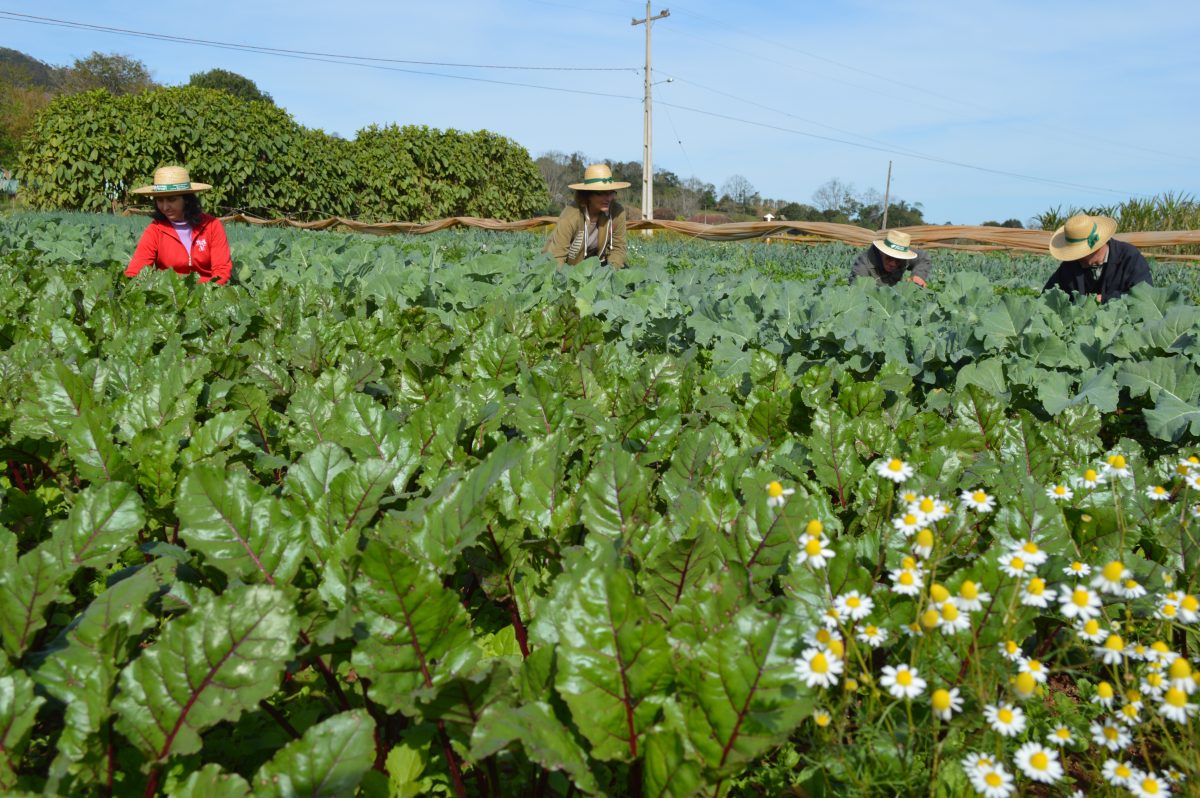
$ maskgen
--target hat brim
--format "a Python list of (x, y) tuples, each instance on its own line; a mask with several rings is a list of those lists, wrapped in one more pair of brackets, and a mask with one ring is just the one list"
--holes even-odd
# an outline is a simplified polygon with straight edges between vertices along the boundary
[(594, 183), (590, 184), (584, 183), (579, 183), (569, 184), (568, 188), (573, 190), (596, 191), (602, 192), (627, 188), (632, 184), (628, 182), (619, 181), (621, 182)]
[(1078, 260), (1089, 255), (1103, 247), (1114, 235), (1118, 226), (1116, 220), (1106, 216), (1092, 217), (1096, 225), (1098, 238), (1095, 246), (1089, 246), (1087, 241), (1068, 242), (1065, 231), (1065, 225), (1057, 229), (1050, 240), (1048, 247), (1050, 254), (1057, 260), (1066, 262)]
[(156, 190), (154, 185), (143, 186), (135, 188), (131, 190), (131, 194), (143, 195), (164, 196), (162, 197), (190, 194), (206, 191), (211, 189), (212, 185), (196, 182), (190, 182), (188, 188), (184, 189), (164, 190)]
[(876, 240), (871, 243), (881, 252), (899, 260), (915, 260), (920, 256), (914, 251), (910, 250), (906, 252), (889, 247), (884, 240)]

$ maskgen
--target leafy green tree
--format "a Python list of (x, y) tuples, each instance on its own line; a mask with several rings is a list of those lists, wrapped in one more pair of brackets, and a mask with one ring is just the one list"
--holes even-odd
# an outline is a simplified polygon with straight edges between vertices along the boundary
[(63, 92), (72, 94), (101, 89), (115, 96), (134, 94), (153, 88), (157, 85), (152, 79), (149, 70), (142, 61), (120, 54), (105, 54), (95, 50), (91, 55), (81, 59), (76, 59), (73, 65), (62, 72), (60, 85)]
[(221, 90), (247, 101), (262, 101), (273, 103), (273, 99), (269, 93), (261, 91), (254, 81), (239, 74), (225, 69), (215, 68), (208, 71), (192, 74), (187, 85), (194, 87)]

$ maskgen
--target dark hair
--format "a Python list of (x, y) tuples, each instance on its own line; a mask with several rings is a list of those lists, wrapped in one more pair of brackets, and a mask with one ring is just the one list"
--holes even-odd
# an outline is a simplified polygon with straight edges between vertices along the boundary
[[(191, 193), (182, 195), (184, 199), (183, 210), (184, 219), (192, 226), (199, 226), (202, 220), (201, 216), (203, 212), (200, 202), (196, 194)], [(156, 202), (152, 214), (152, 218), (159, 221), (169, 223), (167, 218), (157, 207)]]

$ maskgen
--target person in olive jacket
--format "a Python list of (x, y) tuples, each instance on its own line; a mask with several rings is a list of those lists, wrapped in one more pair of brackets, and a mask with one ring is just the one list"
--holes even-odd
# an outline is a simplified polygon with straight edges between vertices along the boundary
[(853, 264), (851, 277), (852, 281), (858, 278), (872, 278), (878, 283), (893, 287), (903, 279), (907, 279), (925, 288), (928, 277), (929, 260), (925, 254), (911, 246), (911, 236), (903, 232), (893, 230), (885, 234), (884, 238), (872, 242), (872, 246), (861, 252)]
[(1056, 287), (1073, 296), (1093, 295), (1098, 303), (1121, 297), (1138, 283), (1153, 284), (1148, 263), (1135, 246), (1112, 238), (1118, 225), (1111, 217), (1076, 214), (1054, 233), (1049, 245), (1050, 254), (1062, 262), (1043, 287), (1043, 293)]
[(602, 264), (618, 268), (625, 266), (627, 247), (627, 223), (625, 209), (615, 201), (616, 190), (628, 187), (630, 183), (614, 180), (611, 170), (605, 163), (587, 166), (582, 181), (568, 186), (575, 191), (575, 203), (564, 208), (544, 249), (562, 264), (574, 265), (589, 257), (597, 257)]

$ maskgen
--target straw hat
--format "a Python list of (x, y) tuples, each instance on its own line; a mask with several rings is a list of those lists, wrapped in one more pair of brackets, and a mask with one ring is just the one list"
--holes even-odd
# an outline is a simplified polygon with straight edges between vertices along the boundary
[(627, 188), (631, 183), (620, 181), (615, 181), (609, 166), (605, 164), (595, 164), (586, 167), (582, 182), (570, 184), (569, 188), (573, 190), (596, 191), (606, 191)]
[(1092, 216), (1085, 214), (1076, 214), (1068, 219), (1064, 225), (1056, 230), (1049, 244), (1050, 255), (1061, 261), (1074, 261), (1087, 256), (1103, 247), (1113, 236), (1117, 228), (1117, 222), (1108, 216)]
[(211, 189), (212, 185), (196, 182), (192, 182), (187, 169), (180, 166), (166, 166), (156, 169), (154, 173), (153, 184), (132, 189), (131, 193), (143, 195), (166, 196), (173, 196), (185, 194), (192, 194)]
[(918, 258), (918, 253), (911, 246), (911, 236), (905, 232), (897, 231), (889, 231), (883, 239), (871, 242), (880, 252), (901, 260), (912, 260)]

